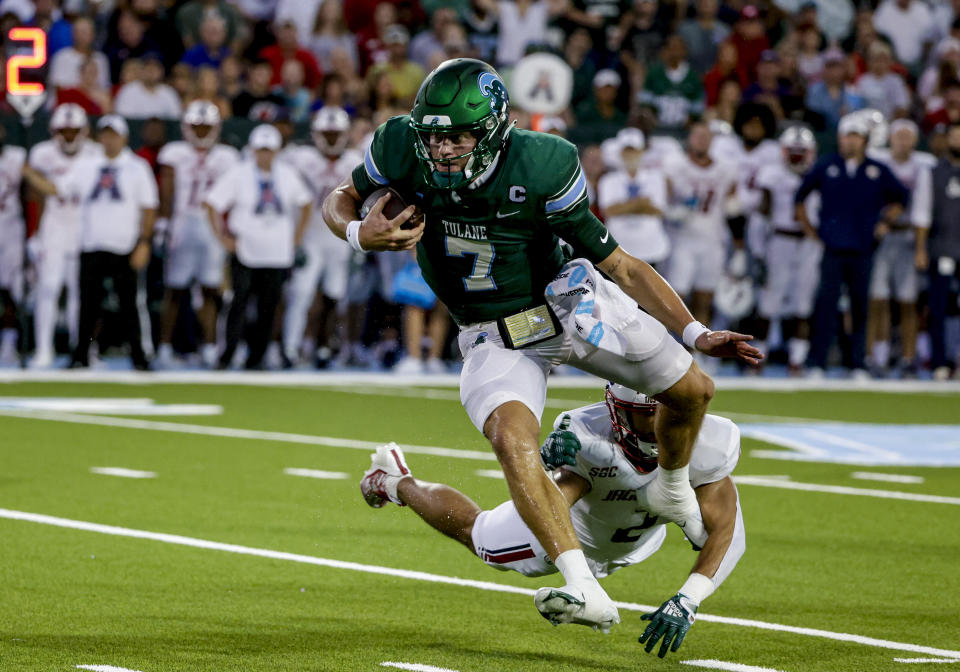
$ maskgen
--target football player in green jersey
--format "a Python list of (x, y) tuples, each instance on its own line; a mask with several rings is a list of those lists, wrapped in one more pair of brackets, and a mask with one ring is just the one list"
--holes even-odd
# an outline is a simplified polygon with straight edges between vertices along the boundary
[[(585, 181), (575, 146), (556, 136), (511, 128), (507, 87), (492, 67), (474, 59), (453, 59), (442, 64), (422, 83), (411, 114), (392, 118), (379, 127), (361, 165), (324, 202), (323, 215), (331, 230), (360, 251), (415, 249), (425, 278), (461, 328), (459, 342), (464, 358), (460, 398), (471, 419), (493, 445), (518, 511), (567, 581), (563, 588), (537, 590), (535, 605), (551, 622), (575, 622), (605, 629), (620, 621), (615, 605), (592, 576), (574, 532), (564, 498), (539, 463), (539, 434), (549, 369), (563, 362), (647, 394), (661, 402), (655, 424), (660, 443), (658, 476), (646, 495), (664, 518), (677, 523), (698, 547), (707, 539), (688, 473), (692, 447), (713, 392), (713, 383), (666, 328), (703, 353), (757, 363), (762, 355), (748, 342), (752, 337), (727, 331), (711, 331), (696, 321), (674, 291), (649, 265), (625, 253), (589, 209)], [(375, 190), (388, 186), (397, 190), (409, 206), (391, 220), (382, 215), (388, 196), (381, 198), (360, 222), (357, 207)], [(418, 206), (425, 216), (411, 229), (402, 228), (412, 218)], [(585, 299), (569, 310), (560, 305), (572, 297)], [(574, 261), (570, 261), (560, 240), (572, 247)], [(593, 265), (614, 281), (602, 278)]]

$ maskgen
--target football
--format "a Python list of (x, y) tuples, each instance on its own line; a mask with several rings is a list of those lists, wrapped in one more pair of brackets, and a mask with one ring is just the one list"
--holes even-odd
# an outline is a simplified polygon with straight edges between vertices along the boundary
[[(380, 198), (387, 194), (390, 194), (390, 199), (385, 203), (382, 214), (387, 218), (391, 219), (399, 215), (408, 205), (398, 191), (389, 187), (384, 187), (373, 192), (365, 199), (361, 206), (359, 213), (361, 220), (365, 218), (370, 211)], [(401, 225), (400, 229), (410, 229), (417, 227), (422, 217), (422, 213), (418, 208), (413, 216)]]

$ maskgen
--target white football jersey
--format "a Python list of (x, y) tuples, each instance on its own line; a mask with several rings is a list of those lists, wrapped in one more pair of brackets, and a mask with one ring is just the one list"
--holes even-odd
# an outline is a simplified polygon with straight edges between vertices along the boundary
[[(571, 418), (570, 430), (576, 434), (582, 444), (575, 467), (563, 467), (589, 481), (591, 490), (571, 508), (571, 518), (577, 535), (591, 564), (604, 575), (622, 566), (636, 563), (654, 551), (660, 544), (649, 544), (662, 534), (662, 528), (655, 514), (637, 508), (636, 490), (656, 479), (656, 472), (644, 474), (638, 472), (624, 456), (615, 442), (609, 412), (605, 403), (601, 402), (558, 415), (554, 428), (566, 414)], [(730, 475), (738, 462), (740, 453), (740, 431), (729, 419), (707, 414), (693, 448), (689, 469), (691, 486), (696, 487), (718, 481)]]
[[(620, 245), (630, 254), (649, 263), (657, 263), (667, 258), (670, 250), (670, 243), (664, 230), (661, 216), (649, 215), (624, 214), (606, 216), (606, 225)], [(667, 209), (666, 184), (661, 171), (641, 169), (632, 177), (624, 170), (618, 170), (606, 173), (599, 181), (597, 191), (598, 204), (601, 210), (642, 196), (648, 198), (652, 204), (663, 212)]]
[(230, 212), (229, 228), (237, 236), (237, 258), (247, 267), (289, 268), (294, 262), (294, 238), (301, 207), (311, 204), (313, 198), (299, 173), (284, 160), (274, 160), (269, 174), (260, 172), (252, 159), (241, 162), (219, 178), (205, 196), (205, 202), (221, 213)]
[(744, 210), (744, 214), (750, 216), (756, 212), (761, 203), (762, 193), (756, 188), (756, 178), (762, 167), (782, 163), (782, 151), (779, 143), (773, 140), (764, 140), (752, 150), (742, 149), (737, 158), (738, 182), (738, 195)]
[[(932, 171), (938, 160), (929, 153), (918, 151), (912, 152), (908, 160), (902, 163), (895, 161), (887, 148), (867, 151), (870, 157), (886, 165), (894, 175), (907, 189), (910, 195), (909, 201), (901, 218), (901, 224), (926, 228), (930, 227), (932, 216), (931, 187)], [(913, 231), (899, 232), (909, 236)]]
[(728, 196), (737, 183), (737, 172), (735, 164), (725, 161), (712, 161), (710, 165), (705, 167), (693, 163), (686, 154), (669, 162), (664, 169), (671, 188), (673, 201), (688, 205), (691, 211), (683, 223), (686, 230), (717, 239), (725, 239), (727, 232), (725, 206)]
[(290, 164), (300, 173), (313, 196), (313, 205), (310, 225), (303, 242), (309, 247), (315, 247), (327, 245), (347, 244), (330, 231), (323, 218), (321, 208), (324, 200), (353, 170), (363, 159), (362, 154), (349, 148), (339, 158), (331, 159), (323, 155), (312, 145), (303, 145), (285, 148), (279, 157)]
[(215, 144), (209, 150), (199, 149), (185, 141), (175, 141), (164, 145), (158, 156), (158, 163), (172, 168), (174, 172), (174, 198), (172, 222), (175, 236), (177, 227), (190, 223), (206, 224), (202, 206), (204, 197), (219, 177), (236, 165), (240, 159), (240, 154), (236, 149), (224, 144)]
[(771, 198), (771, 208), (770, 219), (773, 230), (798, 231), (802, 228), (795, 218), (794, 196), (802, 181), (802, 177), (788, 168), (781, 158), (777, 162), (763, 166), (757, 173), (753, 182), (756, 189), (769, 191)]
[(0, 151), (0, 219), (6, 220), (15, 219), (21, 219), (22, 211), (20, 199), (20, 187), (22, 179), (22, 172), (26, 157), (26, 150), (20, 146), (6, 145)]
[[(80, 197), (75, 194), (68, 198), (61, 196), (50, 196), (45, 199), (38, 235), (45, 246), (53, 245), (60, 249), (78, 252), (80, 247), (81, 223)], [(68, 173), (76, 162), (97, 157), (102, 155), (102, 146), (98, 143), (88, 140), (83, 142), (77, 152), (71, 155), (63, 152), (55, 140), (51, 139), (40, 142), (31, 149), (29, 155), (29, 165), (54, 183)]]
[(74, 162), (69, 171), (55, 181), (58, 192), (67, 199), (78, 198), (81, 203), (81, 251), (103, 251), (124, 255), (132, 252), (141, 233), (142, 209), (156, 209), (158, 202), (158, 193), (156, 180), (150, 165), (126, 147), (113, 160), (103, 154), (82, 158)]

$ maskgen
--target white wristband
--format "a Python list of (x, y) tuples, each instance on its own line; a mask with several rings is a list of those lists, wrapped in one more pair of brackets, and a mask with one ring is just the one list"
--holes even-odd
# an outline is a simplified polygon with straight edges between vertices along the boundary
[(692, 573), (678, 592), (693, 601), (699, 606), (716, 589), (713, 580), (699, 573)]
[(699, 337), (701, 335), (710, 331), (709, 328), (698, 321), (693, 321), (686, 325), (683, 331), (682, 338), (683, 343), (692, 349), (696, 349), (696, 341)]
[(362, 247), (359, 240), (359, 232), (362, 222), (358, 220), (353, 220), (347, 225), (345, 233), (347, 241), (353, 249), (359, 252), (367, 252)]

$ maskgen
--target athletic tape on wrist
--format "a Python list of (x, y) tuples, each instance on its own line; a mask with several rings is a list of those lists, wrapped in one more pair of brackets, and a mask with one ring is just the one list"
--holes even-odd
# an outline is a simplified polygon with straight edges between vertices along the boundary
[(362, 222), (358, 220), (353, 220), (347, 225), (345, 233), (347, 241), (353, 249), (359, 252), (365, 252), (360, 243), (359, 238), (359, 232)]
[(696, 341), (699, 337), (701, 335), (710, 331), (708, 328), (698, 321), (694, 321), (685, 326), (682, 336), (683, 343), (692, 349), (696, 349)]
[(698, 606), (715, 590), (715, 586), (712, 580), (704, 575), (697, 573), (692, 573), (678, 592), (684, 596), (695, 602)]

